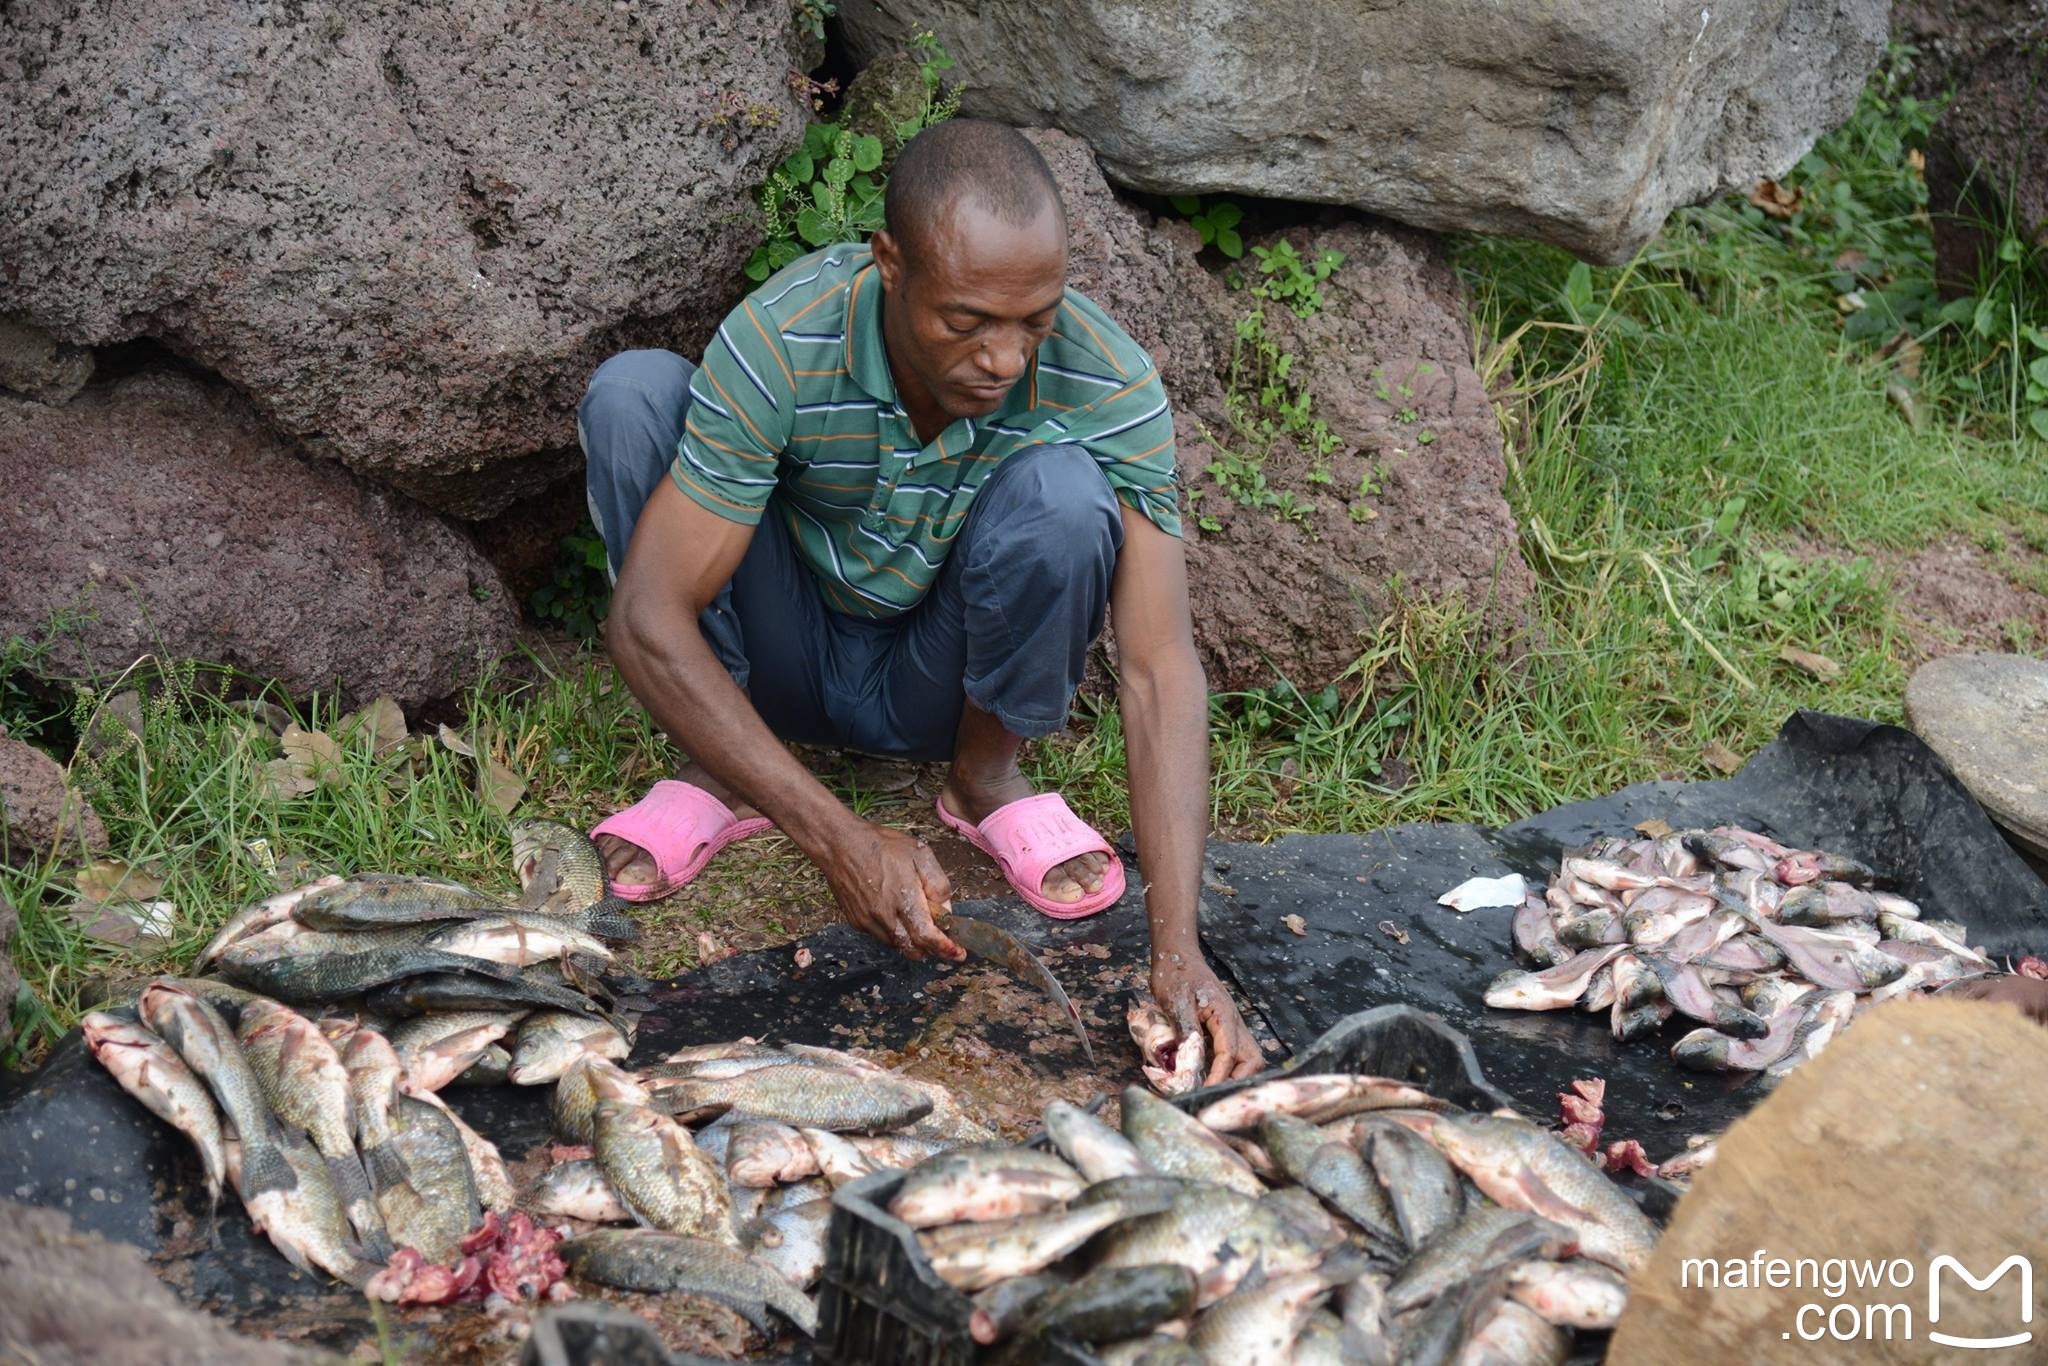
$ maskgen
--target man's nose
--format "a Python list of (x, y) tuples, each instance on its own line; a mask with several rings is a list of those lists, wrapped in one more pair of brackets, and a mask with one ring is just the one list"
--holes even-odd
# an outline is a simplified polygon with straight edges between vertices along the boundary
[(1030, 349), (1021, 332), (984, 345), (976, 354), (977, 367), (994, 382), (1008, 384), (1021, 376), (1029, 362)]

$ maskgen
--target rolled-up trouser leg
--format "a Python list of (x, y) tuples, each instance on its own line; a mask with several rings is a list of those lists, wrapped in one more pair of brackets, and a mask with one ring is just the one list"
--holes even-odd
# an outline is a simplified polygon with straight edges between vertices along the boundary
[(971, 701), (1021, 738), (1040, 737), (1062, 728), (1086, 666), (1087, 650), (1103, 629), (1114, 566), (1123, 539), (1119, 506), (1094, 458), (1077, 445), (1031, 447), (1006, 457), (984, 483), (934, 586), (890, 641), (872, 704), (845, 718), (843, 743), (865, 751), (930, 761), (951, 757), (964, 701)]

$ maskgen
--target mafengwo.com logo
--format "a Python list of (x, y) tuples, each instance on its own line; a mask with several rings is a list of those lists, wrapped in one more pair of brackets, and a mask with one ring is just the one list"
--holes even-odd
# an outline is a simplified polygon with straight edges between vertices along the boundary
[[(2023, 1348), (2033, 1343), (2033, 1264), (2027, 1256), (2013, 1253), (1981, 1275), (1952, 1255), (1936, 1255), (1923, 1270), (1908, 1259), (1783, 1258), (1760, 1249), (1746, 1259), (1682, 1259), (1680, 1266), (1681, 1289), (1743, 1290), (1747, 1289), (1812, 1290), (1816, 1297), (1796, 1306), (1782, 1338), (1810, 1343), (1893, 1342), (1923, 1340), (1956, 1349), (1992, 1352)], [(2004, 1321), (2010, 1330), (1991, 1335), (1944, 1332), (1941, 1327), (1945, 1307), (1953, 1328), (1958, 1305), (1970, 1295), (1994, 1295), (2009, 1308), (1980, 1322)]]

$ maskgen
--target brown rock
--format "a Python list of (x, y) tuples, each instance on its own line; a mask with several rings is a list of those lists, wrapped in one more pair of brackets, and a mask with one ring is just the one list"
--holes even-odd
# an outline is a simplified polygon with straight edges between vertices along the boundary
[[(109, 678), (145, 652), (203, 660), (281, 683), (294, 696), (337, 687), (349, 705), (385, 694), (409, 709), (449, 695), (517, 641), (516, 606), (492, 569), (467, 541), (410, 499), (366, 485), (331, 463), (302, 461), (280, 444), (230, 391), (183, 375), (153, 372), (90, 388), (62, 409), (0, 399), (0, 484), (8, 494), (0, 519), (0, 633), (48, 640), (47, 666), (58, 672)], [(72, 629), (52, 630), (52, 619), (69, 616)]]
[[(1347, 260), (1322, 287), (1328, 304), (1307, 322), (1276, 304), (1265, 308), (1266, 325), (1298, 359), (1320, 415), (1339, 442), (1327, 460), (1328, 484), (1312, 482), (1313, 456), (1289, 442), (1278, 443), (1263, 472), (1269, 486), (1315, 504), (1306, 528), (1237, 502), (1205, 469), (1234, 438), (1225, 408), (1235, 326), (1256, 302), (1204, 267), (1195, 231), (1180, 220), (1153, 220), (1113, 194), (1084, 143), (1060, 132), (1033, 131), (1061, 187), (1071, 230), (1070, 283), (1106, 309), (1155, 359), (1175, 407), (1182, 484), (1202, 497), (1183, 506), (1196, 637), (1213, 690), (1268, 686), (1277, 671), (1302, 686), (1320, 686), (1347, 668), (1393, 606), (1394, 579), (1411, 598), (1461, 598), (1484, 612), (1503, 636), (1523, 624), (1531, 581), (1501, 489), (1505, 478), (1497, 421), (1475, 371), (1460, 288), (1437, 238), (1375, 221), (1345, 221), (1286, 232), (1305, 259), (1333, 247)], [(1218, 529), (1196, 528), (1205, 514)]]
[[(2020, 1321), (2023, 1278), (2009, 1270), (1993, 1287), (1976, 1292), (1948, 1269), (1939, 1273), (1939, 1325), (1929, 1322), (1931, 1263), (1944, 1254), (1982, 1278), (2015, 1253), (2033, 1257), (2032, 1291), (2048, 1297), (2043, 1232), (2048, 1226), (2048, 1164), (2039, 1143), (2048, 1125), (2048, 1032), (2005, 1005), (1917, 999), (1884, 1005), (1859, 1020), (1821, 1056), (1798, 1070), (1721, 1140), (1717, 1157), (1682, 1200), (1649, 1265), (1632, 1280), (1630, 1304), (1612, 1342), (1609, 1361), (1670, 1366), (1858, 1361), (1901, 1363), (1954, 1361), (1968, 1354), (1930, 1340), (1930, 1330), (1960, 1337), (1999, 1337), (2032, 1329), (2034, 1343), (2011, 1352), (2011, 1361), (2041, 1360), (2048, 1298), (2036, 1298), (2031, 1325)], [(1887, 1283), (1831, 1295), (1814, 1281), (1831, 1257), (1884, 1265)], [(1762, 1285), (1748, 1268), (1760, 1249), (1764, 1278), (1773, 1259), (1815, 1259), (1804, 1284)], [(1703, 1274), (1694, 1258), (1716, 1262), (1720, 1288), (1699, 1286)], [(1827, 1336), (1829, 1315), (1843, 1333), (1855, 1318), (1853, 1343)], [(1748, 1288), (1730, 1288), (1737, 1260)], [(1863, 1340), (1865, 1321), (1875, 1323), (1875, 1341)]]
[(40, 402), (56, 405), (69, 401), (89, 379), (95, 366), (91, 351), (61, 343), (41, 329), (6, 317), (0, 317), (0, 390), (9, 390)]
[[(54, 847), (67, 846), (73, 853), (105, 851), (110, 840), (100, 818), (85, 799), (68, 787), (64, 769), (42, 750), (16, 738), (0, 736), (0, 847), (0, 862), (18, 864), (47, 855)], [(0, 1009), (12, 994), (0, 990)]]
[(569, 7), (540, 0), (364, 5), (338, 0), (247, 4), (229, 0), (26, 0), (0, 21), (0, 144), (10, 210), (0, 221), (0, 306), (68, 342), (98, 345), (146, 335), (234, 381), (280, 430), (448, 512), (484, 517), (577, 466), (572, 412), (594, 366), (620, 348), (663, 344), (695, 353), (739, 293), (741, 267), (760, 236), (753, 191), (800, 137), (808, 110), (786, 79), (803, 54), (789, 0), (640, 0)]
[(14, 1007), (21, 984), (12, 954), (19, 927), (18, 913), (4, 893), (0, 893), (0, 1054), (4, 1054), (14, 1042)]
[(183, 1306), (151, 1272), (138, 1249), (74, 1229), (64, 1213), (0, 1201), (0, 1336), (0, 1359), (50, 1366), (162, 1366), (166, 1363), (208, 1363), (212, 1366), (290, 1366), (329, 1358), (277, 1343), (240, 1337), (209, 1317)]

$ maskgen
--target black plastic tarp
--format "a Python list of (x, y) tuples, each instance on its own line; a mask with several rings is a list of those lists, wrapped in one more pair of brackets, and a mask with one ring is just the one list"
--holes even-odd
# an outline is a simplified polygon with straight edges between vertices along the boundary
[[(1971, 942), (2001, 956), (2048, 949), (2048, 888), (2012, 850), (1943, 762), (1915, 736), (1901, 728), (1803, 711), (1730, 779), (1695, 783), (1651, 782), (1549, 811), (1498, 830), (1466, 825), (1403, 825), (1361, 835), (1294, 836), (1263, 846), (1211, 844), (1216, 877), (1235, 891), (1204, 903), (1204, 945), (1290, 1048), (1301, 1048), (1348, 1013), (1398, 1001), (1436, 1012), (1470, 1037), (1489, 1078), (1538, 1118), (1556, 1115), (1556, 1093), (1576, 1077), (1605, 1076), (1610, 1135), (1640, 1138), (1654, 1159), (1682, 1149), (1686, 1136), (1723, 1129), (1765, 1094), (1757, 1081), (1682, 1072), (1667, 1053), (1685, 1027), (1674, 1021), (1661, 1036), (1624, 1045), (1612, 1040), (1604, 1013), (1499, 1011), (1482, 1004), (1485, 985), (1514, 964), (1507, 907), (1458, 915), (1435, 900), (1470, 876), (1518, 872), (1540, 886), (1556, 871), (1559, 851), (1604, 837), (1633, 837), (1636, 824), (1660, 818), (1676, 828), (1737, 824), (1793, 845), (1841, 851), (1868, 862), (1929, 914), (1967, 925)], [(1283, 920), (1300, 915), (1308, 933), (1297, 937)], [(1380, 928), (1383, 921), (1407, 935), (1405, 945)]]

